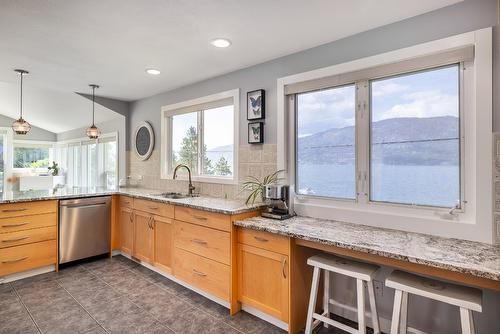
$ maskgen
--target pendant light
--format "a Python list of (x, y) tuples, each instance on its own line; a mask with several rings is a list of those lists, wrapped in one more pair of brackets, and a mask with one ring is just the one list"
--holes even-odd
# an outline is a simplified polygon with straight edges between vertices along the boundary
[(100, 130), (95, 126), (95, 89), (100, 87), (99, 86), (94, 84), (92, 84), (88, 85), (92, 88), (92, 125), (88, 128), (86, 132), (87, 136), (91, 139), (96, 139), (98, 138), (100, 134)]
[(23, 119), (23, 76), (28, 74), (29, 72), (25, 70), (19, 69), (15, 69), (14, 71), (20, 75), (20, 118), (13, 122), (12, 124), (12, 128), (15, 133), (19, 135), (26, 135), (29, 131), (31, 127), (31, 126), (28, 122)]

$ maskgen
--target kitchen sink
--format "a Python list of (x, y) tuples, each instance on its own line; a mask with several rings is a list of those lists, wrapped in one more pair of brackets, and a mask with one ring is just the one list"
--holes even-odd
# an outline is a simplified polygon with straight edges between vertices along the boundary
[(192, 195), (192, 196), (185, 194), (173, 192), (164, 192), (166, 193), (155, 194), (151, 195), (154, 196), (171, 199), (181, 199), (191, 197), (197, 197), (197, 195)]

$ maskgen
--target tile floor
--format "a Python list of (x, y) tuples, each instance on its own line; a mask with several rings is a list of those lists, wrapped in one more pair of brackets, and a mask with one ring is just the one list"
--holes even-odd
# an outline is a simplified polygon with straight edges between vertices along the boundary
[(260, 333), (281, 334), (286, 332), (245, 312), (240, 312), (233, 317), (229, 317), (227, 309), (184, 287), (122, 256), (117, 256), (112, 259), (102, 259), (62, 269), (57, 273), (53, 272), (5, 284), (0, 284), (0, 333), (65, 333), (176, 333), (189, 334), (216, 333), (255, 334)]

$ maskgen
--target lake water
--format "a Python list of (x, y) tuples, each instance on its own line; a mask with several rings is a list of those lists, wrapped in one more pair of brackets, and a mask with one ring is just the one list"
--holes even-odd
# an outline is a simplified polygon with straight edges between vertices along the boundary
[[(375, 164), (372, 166), (371, 183), (371, 192), (370, 197), (372, 201), (393, 202), (397, 203), (452, 207), (458, 203), (460, 196), (459, 166), (449, 166), (397, 165)], [(300, 193), (309, 193), (319, 196), (345, 198), (355, 198), (355, 166), (351, 164), (313, 164), (301, 163), (298, 167), (298, 188)]]

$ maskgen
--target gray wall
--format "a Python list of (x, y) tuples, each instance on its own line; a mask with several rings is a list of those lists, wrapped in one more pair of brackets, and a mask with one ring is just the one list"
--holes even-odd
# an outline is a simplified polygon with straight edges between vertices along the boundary
[[(126, 141), (126, 118), (120, 115), (115, 119), (108, 121), (95, 124), (100, 129), (102, 134), (114, 132), (118, 132), (118, 159), (119, 165), (118, 170), (119, 178), (124, 178), (126, 174), (126, 155), (125, 151)], [(73, 139), (81, 138), (86, 136), (86, 127), (76, 129), (61, 133), (57, 134), (57, 141), (63, 141)]]
[[(56, 141), (56, 134), (46, 130), (36, 127), (32, 126), (28, 134), (24, 135), (18, 135), (14, 134), (14, 139), (30, 140), (43, 141)], [(11, 118), (0, 114), (0, 127), (10, 127), (15, 120)]]
[[(199, 97), (235, 88), (241, 88), (240, 143), (246, 143), (246, 91), (261, 88), (266, 90), (266, 108), (265, 133), (266, 143), (276, 143), (276, 80), (281, 77), (306, 71), (333, 65), (360, 58), (366, 57), (417, 44), (495, 25), (495, 47), (494, 72), (494, 91), (498, 91), (500, 73), (498, 31), (498, 8), (497, 0), (465, 0), (463, 2), (412, 18), (365, 32), (327, 44), (211, 79), (130, 103), (130, 121), (128, 127), (129, 138), (140, 121), (147, 120), (153, 125), (157, 142), (159, 142), (160, 126), (160, 110), (161, 106)], [(494, 94), (494, 130), (500, 130), (500, 94)]]

